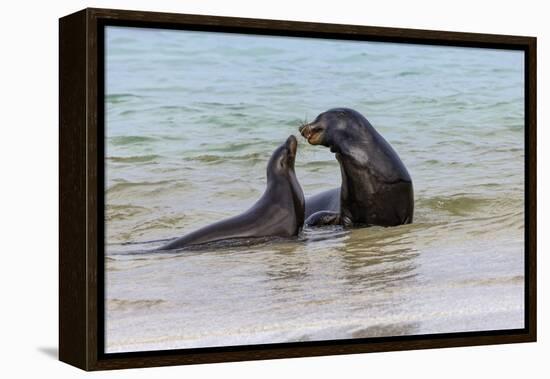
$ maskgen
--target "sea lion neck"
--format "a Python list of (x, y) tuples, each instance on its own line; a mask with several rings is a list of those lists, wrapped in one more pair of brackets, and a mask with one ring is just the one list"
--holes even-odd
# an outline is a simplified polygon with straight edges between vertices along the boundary
[(287, 167), (281, 171), (276, 171), (272, 169), (268, 168), (266, 173), (267, 181), (268, 185), (284, 185), (288, 184), (289, 179), (295, 178), (296, 176), (293, 168)]
[(372, 137), (367, 129), (368, 128), (356, 128), (350, 127), (340, 131), (338, 137), (334, 140), (339, 142), (332, 142), (331, 138), (327, 141), (327, 145), (332, 153), (335, 153), (335, 157), (338, 161), (347, 160), (352, 160), (358, 162), (366, 163), (368, 159), (368, 146), (372, 145)]

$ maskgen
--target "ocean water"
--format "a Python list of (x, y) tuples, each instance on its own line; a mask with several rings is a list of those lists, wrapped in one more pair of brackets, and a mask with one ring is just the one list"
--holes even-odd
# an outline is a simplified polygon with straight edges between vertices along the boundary
[[(388, 336), (522, 328), (524, 324), (524, 133), (523, 52), (501, 50), (343, 41), (114, 27), (106, 28), (105, 287), (105, 352), (114, 352)], [(387, 228), (344, 229), (339, 227), (306, 229), (296, 239), (271, 241), (244, 247), (224, 247), (159, 254), (145, 252), (199, 227), (245, 211), (264, 192), (266, 163), (274, 149), (298, 129), (299, 123), (337, 105), (360, 111), (397, 151), (412, 176), (415, 193), (415, 217), (412, 225)], [(295, 170), (306, 196), (340, 185), (339, 166), (329, 149), (309, 145), (300, 136)]]

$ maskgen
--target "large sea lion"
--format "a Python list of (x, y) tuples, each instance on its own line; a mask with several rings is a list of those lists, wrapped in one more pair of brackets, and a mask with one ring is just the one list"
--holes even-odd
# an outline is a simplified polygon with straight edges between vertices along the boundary
[(406, 168), (397, 154), (391, 146), (374, 128), (365, 117), (358, 112), (348, 108), (334, 108), (320, 114), (313, 122), (302, 125), (299, 130), (311, 145), (322, 145), (328, 147), (335, 153), (341, 169), (342, 181), (339, 193), (341, 209), (334, 211), (334, 197), (339, 195), (335, 190), (330, 190), (308, 199), (317, 201), (305, 205), (310, 213), (305, 225), (340, 224), (348, 226), (357, 225), (369, 225), (392, 226), (411, 223), (413, 219), (414, 202), (412, 181)]
[(244, 239), (267, 237), (290, 237), (298, 234), (304, 223), (304, 209), (305, 203), (302, 189), (296, 177), (294, 166), (297, 147), (297, 138), (291, 135), (286, 141), (274, 151), (267, 166), (267, 186), (263, 195), (250, 209), (239, 215), (215, 223), (199, 229), (181, 237), (163, 246), (158, 250), (165, 250), (178, 249), (186, 247), (225, 240)]

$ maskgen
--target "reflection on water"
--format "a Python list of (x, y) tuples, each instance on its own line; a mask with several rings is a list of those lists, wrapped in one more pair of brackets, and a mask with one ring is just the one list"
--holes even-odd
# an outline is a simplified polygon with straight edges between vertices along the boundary
[(392, 336), (413, 335), (418, 333), (419, 323), (413, 322), (404, 322), (404, 323), (384, 325), (375, 325), (362, 329), (360, 329), (352, 333), (352, 338), (366, 338), (381, 337)]
[[(523, 136), (523, 53), (499, 50), (335, 41), (109, 27), (106, 34), (106, 259), (106, 350), (110, 352), (335, 339), (523, 328), (524, 217)], [(149, 250), (196, 228), (244, 211), (260, 196), (265, 187), (265, 168), (271, 152), (296, 129), (300, 122), (334, 106), (348, 106), (363, 112), (401, 156), (413, 179), (415, 192), (415, 224), (389, 228), (346, 229), (331, 227), (304, 230), (299, 237), (287, 240), (235, 241), (184, 251), (153, 253)], [(307, 144), (300, 138), (296, 161), (296, 174), (307, 196), (340, 185), (339, 166), (329, 150)]]

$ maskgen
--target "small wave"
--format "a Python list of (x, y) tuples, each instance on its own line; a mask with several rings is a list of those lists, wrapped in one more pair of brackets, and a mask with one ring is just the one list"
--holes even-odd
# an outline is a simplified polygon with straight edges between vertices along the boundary
[(131, 229), (131, 233), (135, 234), (143, 232), (150, 232), (151, 230), (158, 229), (162, 230), (166, 229), (170, 229), (180, 225), (180, 223), (186, 219), (186, 216), (182, 215), (166, 215), (154, 219), (143, 222)]
[(265, 154), (257, 153), (249, 153), (251, 154), (246, 154), (238, 156), (228, 156), (207, 154), (189, 158), (188, 159), (192, 161), (197, 161), (207, 163), (220, 163), (230, 161), (245, 161), (253, 163), (257, 162), (262, 161), (262, 162), (267, 160), (267, 156)]
[(138, 113), (138, 111), (133, 109), (129, 110), (125, 110), (120, 112), (119, 115), (121, 116), (125, 116), (132, 115)]
[(149, 212), (147, 208), (139, 206), (127, 205), (111, 205), (107, 204), (106, 209), (106, 221), (109, 222), (126, 220), (131, 219), (136, 216), (144, 213)]
[(154, 154), (150, 154), (148, 155), (136, 156), (122, 157), (112, 156), (105, 158), (108, 160), (117, 163), (145, 163), (149, 162), (154, 161), (161, 157), (162, 156)]
[(264, 144), (269, 141), (257, 140), (249, 142), (229, 143), (225, 144), (216, 146), (209, 146), (209, 150), (220, 152), (236, 152), (244, 150), (248, 148), (256, 148), (260, 145)]
[(155, 141), (156, 139), (151, 137), (141, 136), (116, 136), (114, 137), (109, 138), (109, 139), (112, 144), (117, 146), (133, 144), (142, 144)]
[(472, 221), (476, 221), (484, 224), (486, 228), (472, 231), (471, 233), (475, 235), (483, 235), (487, 229), (492, 228), (497, 230), (501, 230), (506, 229), (510, 232), (513, 230), (523, 230), (525, 226), (524, 219), (524, 213), (523, 209), (514, 212), (510, 212), (499, 215), (492, 215), (487, 217), (483, 217), (473, 218)]
[(500, 67), (495, 67), (497, 68), (494, 68), (490, 71), (497, 73), (513, 73), (514, 71), (513, 69)]
[(227, 103), (215, 102), (196, 102), (197, 105), (209, 107), (219, 107), (227, 105), (225, 104)]
[(410, 103), (414, 104), (423, 105), (431, 104), (435, 104), (439, 101), (438, 100), (434, 98), (422, 97), (416, 97), (412, 99), (411, 99)]
[(453, 215), (462, 216), (467, 215), (480, 210), (490, 205), (495, 200), (493, 199), (463, 196), (450, 196), (448, 197), (440, 196), (427, 199), (419, 200), (418, 203), (419, 207), (425, 207), (434, 210), (447, 212)]
[[(373, 59), (375, 55), (364, 52), (357, 52), (359, 53), (355, 53), (344, 55), (345, 54), (340, 54), (336, 56), (332, 59), (330, 60), (339, 63), (347, 63), (354, 62), (358, 60), (367, 59)], [(375, 57), (378, 58), (378, 56)]]
[(414, 76), (422, 75), (420, 74), (422, 73), (415, 71), (403, 71), (396, 75), (399, 77)]
[(191, 112), (195, 112), (199, 110), (197, 109), (189, 106), (179, 105), (162, 105), (164, 106), (159, 106), (154, 108), (150, 108), (149, 111), (153, 111), (157, 110), (164, 111), (178, 111)]
[(425, 163), (431, 165), (437, 165), (443, 163), (439, 160), (433, 159), (428, 159), (430, 160), (426, 160)]
[[(124, 181), (118, 182), (114, 184), (107, 188), (106, 193), (109, 197), (120, 193), (124, 193), (130, 190), (147, 189), (151, 192), (156, 193), (165, 189), (169, 186), (172, 187), (176, 184), (174, 181), (168, 180), (162, 180), (164, 181), (150, 182), (130, 182)], [(177, 183), (177, 186), (185, 186), (187, 182), (181, 181)]]
[(489, 188), (498, 188), (502, 187), (502, 185), (501, 183), (489, 182), (490, 183), (485, 183), (479, 184), (480, 187)]
[(247, 49), (247, 55), (250, 54), (256, 56), (265, 56), (278, 55), (284, 52), (285, 51), (278, 48), (270, 47), (254, 47), (252, 48)]
[(525, 280), (523, 275), (519, 275), (515, 276), (499, 277), (476, 279), (473, 279), (458, 281), (453, 284), (458, 287), (465, 286), (477, 286), (484, 287), (489, 286), (512, 285), (524, 284)]
[(497, 147), (491, 150), (494, 152), (501, 153), (524, 153), (525, 149), (522, 147)]
[(107, 300), (107, 308), (111, 311), (122, 311), (138, 309), (150, 309), (166, 303), (166, 301), (162, 299), (144, 299), (136, 300), (118, 299), (116, 298)]
[(133, 94), (125, 93), (122, 93), (118, 94), (108, 94), (104, 97), (107, 103), (116, 104), (130, 101), (134, 99), (140, 99), (143, 97)]
[(410, 335), (415, 333), (419, 328), (421, 323), (413, 322), (401, 322), (403, 323), (385, 324), (380, 324), (374, 325), (364, 328), (360, 328), (352, 332), (351, 335), (352, 338), (365, 338), (380, 337), (389, 336)]
[(123, 246), (134, 245), (146, 245), (153, 244), (161, 242), (166, 242), (171, 240), (174, 238), (161, 238), (163, 239), (158, 239), (143, 241), (129, 241), (118, 243), (114, 243), (110, 245), (119, 245)]
[(154, 93), (173, 92), (177, 92), (182, 93), (189, 89), (183, 86), (159, 86), (157, 87), (150, 87), (136, 88), (135, 90), (138, 92), (143, 93), (147, 93), (149, 92)]
[(221, 115), (210, 114), (208, 113), (203, 113), (196, 118), (196, 124), (202, 125), (205, 127), (210, 127), (218, 129), (221, 128), (233, 128), (239, 126), (243, 123), (242, 121), (228, 118)]
[(504, 102), (502, 101), (497, 101), (499, 102), (487, 103), (482, 103), (472, 106), (472, 109), (477, 110), (493, 110), (497, 111), (498, 110), (506, 111), (510, 108), (509, 107), (514, 105), (516, 103), (509, 101)]

